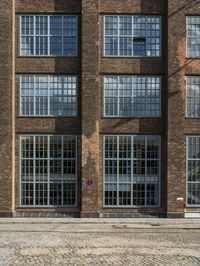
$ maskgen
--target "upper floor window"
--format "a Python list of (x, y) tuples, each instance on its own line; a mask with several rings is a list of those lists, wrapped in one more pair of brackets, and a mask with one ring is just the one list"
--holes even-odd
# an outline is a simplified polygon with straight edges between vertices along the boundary
[(191, 76), (186, 78), (186, 113), (187, 117), (189, 117), (200, 118), (200, 76)]
[(161, 17), (157, 16), (141, 16), (143, 15), (135, 16), (122, 15), (118, 16), (114, 15), (115, 16), (105, 16), (104, 23), (104, 55), (109, 56), (144, 57), (157, 57), (161, 55)]
[(77, 56), (77, 16), (55, 15), (21, 15), (20, 18), (20, 56), (25, 56)]
[(194, 58), (199, 58), (200, 56), (200, 16), (189, 16), (186, 21), (187, 21), (187, 42), (187, 57)]
[(161, 77), (157, 76), (104, 76), (104, 116), (133, 117), (159, 117), (161, 114)]
[(77, 77), (73, 76), (60, 76), (38, 75), (22, 75), (20, 78), (20, 115), (31, 116), (77, 116)]

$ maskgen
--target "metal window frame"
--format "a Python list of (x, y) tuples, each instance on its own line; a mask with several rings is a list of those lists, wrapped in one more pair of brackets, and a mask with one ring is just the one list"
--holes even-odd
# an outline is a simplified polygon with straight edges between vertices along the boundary
[(200, 16), (194, 15), (187, 15), (186, 18), (186, 58), (195, 58), (193, 59), (198, 58), (200, 58), (200, 56), (196, 56), (192, 57), (194, 56), (189, 56), (188, 45), (188, 38), (195, 38), (195, 37), (200, 39), (200, 35), (199, 37), (193, 36), (188, 36), (188, 32), (187, 28), (188, 30), (188, 26), (189, 24), (188, 19), (193, 17), (196, 18), (200, 18)]
[[(48, 134), (20, 134), (19, 137), (19, 153), (20, 151), (19, 158), (19, 203), (21, 208), (31, 208), (29, 209), (36, 208), (64, 208), (62, 207), (69, 208), (76, 208), (78, 205), (77, 198), (78, 200), (78, 194), (77, 196), (78, 190), (78, 136), (76, 135)], [(49, 154), (49, 138), (52, 137), (58, 136), (62, 137), (62, 147), (63, 145), (63, 137), (71, 137), (75, 138), (76, 142), (75, 149), (76, 154), (75, 163), (76, 176), (74, 184), (75, 184), (75, 194), (76, 192), (75, 199), (75, 204), (73, 205), (36, 205), (35, 202), (35, 197), (36, 199), (35, 192), (35, 166), (33, 169), (34, 173), (33, 182), (34, 189), (33, 190), (34, 196), (33, 201), (34, 205), (23, 205), (22, 202), (22, 184), (21, 180), (22, 166), (22, 155), (21, 157), (22, 151), (22, 138), (25, 137), (33, 137), (34, 149), (34, 156), (33, 160), (35, 161), (35, 137), (39, 137), (47, 137), (48, 145), (48, 156)], [(50, 184), (49, 179), (49, 174), (50, 166), (49, 168), (50, 156), (48, 159), (48, 178), (47, 185), (48, 189)], [(50, 190), (47, 190), (48, 194), (47, 199), (49, 204), (49, 194)], [(62, 191), (62, 196), (61, 200), (63, 203), (63, 188)], [(63, 176), (62, 174), (62, 185), (63, 187)], [(62, 172), (63, 174), (63, 166), (62, 168)], [(63, 162), (63, 158), (62, 156), (62, 160)], [(63, 155), (63, 150), (62, 153)]]
[[(42, 14), (22, 14), (20, 15), (19, 16), (19, 49), (18, 53), (20, 57), (61, 57), (65, 57), (69, 58), (78, 57), (78, 24), (79, 18), (78, 20), (78, 15), (68, 14), (69, 15), (63, 14), (58, 15), (56, 14), (48, 14), (50, 15)], [(63, 18), (66, 17), (72, 17), (76, 18), (76, 46), (75, 55), (63, 55), (64, 48), (62, 51), (62, 55), (51, 55), (50, 52), (50, 17), (56, 17), (61, 16), (62, 18), (62, 32), (63, 34)], [(37, 17), (43, 17), (41, 16), (45, 17), (44, 16), (48, 18), (48, 30), (47, 41), (48, 39), (47, 48), (47, 55), (37, 55), (35, 52), (35, 41), (36, 37), (35, 30), (36, 26), (35, 19)], [(33, 48), (33, 55), (29, 54), (25, 55), (22, 53), (22, 41), (21, 43), (22, 37), (22, 16), (32, 16), (34, 20), (33, 31), (34, 29), (33, 38), (34, 45)], [(64, 39), (62, 34), (62, 48), (63, 48), (64, 43), (63, 39)]]
[[(125, 14), (118, 15), (114, 15), (110, 14), (112, 15), (104, 15), (103, 18), (103, 57), (114, 58), (114, 57), (119, 58), (154, 58), (158, 58), (162, 57), (162, 16), (156, 15), (135, 15), (129, 14), (131, 15), (123, 15)], [(157, 56), (148, 56), (147, 53), (147, 46), (145, 43), (146, 53), (144, 56), (141, 56), (133, 55), (133, 48), (132, 51), (132, 55), (119, 55), (119, 36), (120, 38), (119, 29), (119, 17), (121, 16), (131, 16), (133, 22), (133, 17), (144, 17), (146, 18), (151, 17), (160, 18), (160, 44), (159, 55)], [(106, 17), (118, 17), (118, 26), (117, 30), (118, 32), (116, 36), (117, 36), (118, 49), (117, 50), (117, 55), (106, 55), (105, 51), (105, 44), (106, 44), (105, 40), (107, 36), (105, 33), (105, 29)], [(130, 36), (133, 40), (134, 37), (138, 37), (133, 35)], [(145, 29), (146, 33), (147, 31), (147, 26)], [(145, 23), (147, 23), (146, 21)], [(111, 35), (110, 37), (112, 37)]]
[[(131, 117), (142, 118), (140, 117), (149, 118), (161, 118), (162, 114), (162, 76), (160, 75), (130, 75), (104, 75), (103, 78), (103, 116), (107, 118), (127, 118)], [(159, 89), (160, 93), (159, 97), (147, 97), (146, 93), (145, 96), (145, 98), (146, 100), (150, 98), (159, 98), (160, 104), (159, 115), (155, 116), (156, 115), (149, 116), (151, 115), (142, 115), (134, 116), (136, 115), (128, 116), (123, 116), (119, 115), (119, 98), (120, 100), (119, 91), (119, 79), (122, 77), (131, 77), (132, 81), (131, 86), (132, 84), (132, 90), (133, 88), (133, 78), (136, 77), (141, 77), (145, 78), (145, 82), (147, 85), (146, 80), (148, 78), (154, 77), (159, 78), (160, 87)], [(105, 98), (106, 100), (105, 91), (105, 78), (113, 78), (111, 77), (115, 77), (118, 79), (117, 88), (118, 93), (117, 94), (115, 97), (118, 101), (117, 108), (117, 115), (106, 115), (106, 105)], [(145, 111), (147, 114), (147, 100), (145, 103)], [(132, 91), (132, 96), (129, 97), (132, 99), (134, 99), (133, 95), (133, 89)], [(145, 92), (147, 92), (147, 88), (146, 87)], [(110, 97), (111, 99), (111, 96)]]
[[(127, 135), (121, 134), (109, 134), (111, 135), (106, 134), (108, 135), (103, 135), (103, 150), (102, 148), (103, 154), (102, 158), (103, 162), (102, 164), (103, 170), (103, 189), (102, 198), (103, 208), (114, 208), (112, 209), (122, 208), (131, 209), (131, 208), (135, 209), (140, 208), (160, 208), (161, 206), (161, 186), (162, 182), (161, 169), (161, 162), (162, 158), (161, 153), (161, 144), (162, 144), (160, 135), (138, 135), (134, 134), (134, 135), (129, 134), (131, 135), (125, 134)], [(120, 204), (114, 205), (105, 205), (105, 184), (106, 186), (105, 177), (105, 160), (106, 162), (105, 155), (105, 143), (106, 137), (117, 137), (117, 149), (119, 146), (119, 137), (131, 137), (131, 146), (133, 143), (133, 138), (138, 136), (145, 137), (145, 165), (146, 166), (147, 159), (146, 148), (146, 142), (148, 139), (148, 137), (154, 137), (158, 139), (159, 147), (159, 156), (157, 160), (158, 162), (158, 176), (159, 182), (155, 182), (151, 184), (158, 184), (158, 190), (159, 188), (158, 195), (158, 205), (118, 205)], [(126, 184), (130, 184), (131, 186), (131, 201), (133, 200), (132, 195), (133, 190), (132, 185), (134, 184), (138, 184), (133, 182), (133, 147), (131, 150), (131, 182), (126, 182)], [(118, 194), (119, 190), (118, 187), (120, 183), (118, 181), (119, 176), (118, 172), (119, 166), (118, 168), (119, 161), (118, 154), (117, 157), (117, 203), (119, 203), (119, 198)], [(146, 194), (147, 190), (145, 185), (145, 188), (145, 204), (147, 199), (147, 198)], [(147, 169), (145, 166), (145, 177), (146, 177), (146, 169)], [(142, 182), (146, 185), (149, 182)]]
[[(19, 76), (20, 80), (19, 85), (19, 115), (22, 117), (65, 117), (69, 118), (71, 117), (75, 118), (78, 117), (78, 96), (79, 90), (78, 75), (52, 75), (46, 74), (48, 75), (40, 74), (23, 74)], [(50, 98), (51, 98), (50, 94), (50, 90), (49, 81), (50, 77), (72, 77), (76, 78), (76, 96), (73, 98), (76, 98), (76, 114), (74, 115), (63, 115), (63, 91), (64, 81), (62, 84), (62, 98), (61, 109), (60, 109), (62, 113), (61, 115), (50, 115)], [(47, 93), (48, 101), (47, 114), (43, 115), (37, 115), (35, 114), (36, 110), (35, 103), (35, 78), (38, 77), (47, 77), (48, 79), (48, 95)], [(33, 109), (33, 114), (30, 115), (22, 113), (22, 107), (21, 103), (22, 95), (21, 91), (22, 89), (22, 78), (25, 77), (32, 77), (34, 78), (33, 91), (34, 96)]]
[[(190, 160), (188, 154), (188, 148), (189, 138), (199, 138), (200, 140), (200, 135), (189, 135), (187, 136), (186, 137), (186, 198), (185, 203), (186, 201), (186, 207), (189, 208), (199, 208), (200, 206), (200, 204), (188, 204), (188, 184), (191, 183), (195, 183), (193, 182), (189, 182), (188, 179), (188, 163)], [(196, 161), (200, 161), (200, 159), (196, 159)], [(200, 184), (200, 180), (199, 182), (195, 182), (198, 183)], [(195, 161), (195, 159), (192, 160)]]
[[(185, 110), (185, 114), (187, 118), (191, 118), (198, 119), (200, 118), (200, 114), (199, 116), (191, 115), (190, 115), (188, 111), (189, 111), (188, 108), (188, 103), (187, 105), (188, 101), (188, 98), (196, 99), (194, 98), (196, 97), (188, 97), (187, 92), (188, 92), (188, 78), (192, 78), (190, 77), (194, 78), (197, 77), (195, 78), (199, 78), (200, 81), (200, 76), (194, 75), (196, 76), (187, 75), (189, 76), (185, 76), (185, 85), (186, 99), (185, 104), (186, 102)], [(200, 89), (200, 82), (199, 84), (199, 91)], [(198, 97), (199, 99), (200, 101), (200, 96)]]

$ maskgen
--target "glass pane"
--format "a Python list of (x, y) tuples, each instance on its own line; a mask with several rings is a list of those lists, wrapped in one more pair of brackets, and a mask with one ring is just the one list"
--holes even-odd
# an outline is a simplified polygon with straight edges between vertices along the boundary
[(193, 58), (199, 58), (200, 56), (200, 21), (199, 16), (188, 16), (187, 19), (187, 56)]
[(188, 205), (200, 205), (200, 183), (189, 183), (188, 186), (187, 201)]
[(76, 204), (76, 184), (72, 183), (66, 183), (64, 184), (63, 193), (63, 204), (68, 206), (72, 206)]
[(115, 184), (106, 184), (105, 187), (104, 197), (105, 201), (105, 205), (113, 205), (111, 206), (117, 205), (117, 185)]

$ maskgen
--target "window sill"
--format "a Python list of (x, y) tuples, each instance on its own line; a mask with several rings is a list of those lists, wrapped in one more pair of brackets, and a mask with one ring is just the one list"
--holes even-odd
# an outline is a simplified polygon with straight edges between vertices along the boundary
[(163, 116), (151, 117), (146, 117), (142, 116), (144, 117), (136, 116), (138, 117), (134, 116), (135, 117), (129, 116), (122, 116), (124, 117), (120, 116), (102, 116), (101, 119), (131, 119), (129, 120), (134, 119), (143, 119), (141, 120), (148, 119), (148, 120), (152, 119), (150, 120), (154, 119), (152, 120), (159, 119), (159, 121), (162, 117)]
[(192, 119), (196, 120), (200, 119), (200, 115), (199, 117), (192, 117), (186, 116), (185, 119), (190, 120), (194, 120)]
[(161, 59), (164, 57), (160, 56), (111, 56), (103, 55), (102, 58), (106, 58), (121, 59), (149, 59), (147, 58), (152, 59)]
[(32, 120), (32, 118), (39, 119), (56, 119), (54, 118), (59, 119), (57, 118), (62, 119), (69, 119), (67, 118), (72, 119), (76, 119), (80, 117), (78, 116), (26, 116), (18, 115), (17, 118), (26, 118), (24, 119), (28, 118), (27, 119), (31, 118)]
[(161, 207), (159, 206), (104, 206), (101, 208), (106, 209), (156, 209)]
[(61, 59), (66, 58), (71, 58), (69, 59), (73, 58), (75, 59), (79, 58), (79, 55), (73, 56), (59, 56), (45, 55), (47, 56), (43, 55), (39, 56), (41, 55), (18, 55), (18, 58), (63, 58)]

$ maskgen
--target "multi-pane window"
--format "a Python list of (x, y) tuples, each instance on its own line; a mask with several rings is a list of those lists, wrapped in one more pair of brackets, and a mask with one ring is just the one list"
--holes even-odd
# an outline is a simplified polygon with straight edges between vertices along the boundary
[(161, 78), (157, 76), (104, 76), (104, 116), (129, 117), (157, 117), (161, 115)]
[(27, 116), (77, 116), (77, 77), (73, 76), (66, 76), (32, 75), (22, 75), (20, 78), (20, 114)]
[(76, 143), (76, 136), (39, 136), (20, 136), (21, 144), (21, 157), (20, 155), (21, 163), (21, 206), (76, 206), (76, 187), (77, 177), (76, 162), (77, 158)]
[(187, 139), (187, 205), (190, 206), (200, 206), (200, 136), (189, 136)]
[(200, 76), (191, 76), (186, 78), (186, 113), (188, 117), (200, 117)]
[(160, 182), (160, 136), (118, 136), (105, 136), (104, 139), (104, 206), (113, 206), (148, 207), (155, 207), (159, 206)]
[(21, 15), (20, 18), (20, 55), (25, 56), (77, 56), (77, 16), (65, 15)]
[(153, 57), (157, 57), (161, 55), (161, 17), (157, 16), (144, 16), (140, 15), (135, 16), (121, 15), (120, 16), (114, 15), (104, 16), (104, 55), (107, 56), (144, 57), (148, 56)]
[(188, 16), (187, 19), (187, 24), (186, 28), (187, 28), (186, 32), (187, 36), (187, 57), (193, 58), (197, 58), (200, 57), (200, 16)]

